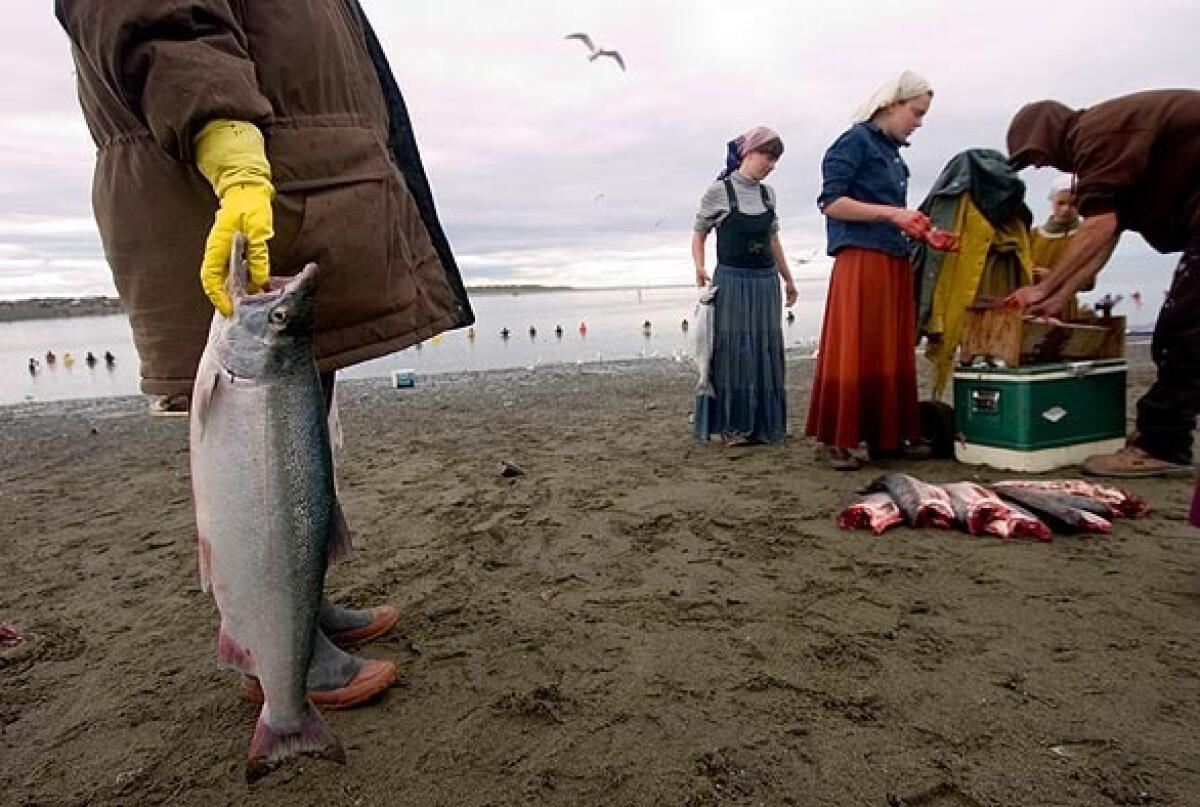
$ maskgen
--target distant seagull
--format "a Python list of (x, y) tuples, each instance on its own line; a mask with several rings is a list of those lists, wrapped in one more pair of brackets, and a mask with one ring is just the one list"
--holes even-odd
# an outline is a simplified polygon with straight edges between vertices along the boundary
[(589, 61), (594, 61), (599, 58), (605, 56), (609, 57), (615, 60), (622, 70), (625, 71), (626, 67), (622, 57), (618, 51), (614, 50), (598, 49), (593, 42), (589, 35), (585, 33), (574, 33), (566, 36), (565, 39), (577, 39), (583, 43), (589, 50)]

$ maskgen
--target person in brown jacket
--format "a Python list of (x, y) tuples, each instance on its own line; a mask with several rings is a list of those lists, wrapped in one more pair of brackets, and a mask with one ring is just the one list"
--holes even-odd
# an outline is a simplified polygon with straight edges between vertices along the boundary
[[(413, 345), (448, 329), (470, 325), (474, 319), (454, 257), (438, 220), (406, 108), (377, 38), (355, 0), (55, 0), (55, 14), (71, 41), (82, 111), (97, 147), (92, 201), (100, 235), (139, 352), (142, 391), (166, 397), (189, 394), (214, 310), (230, 311), (223, 289), (223, 269), (234, 232), (246, 233), (251, 279), (261, 286), (268, 274), (289, 275), (311, 260), (320, 266), (315, 353), (329, 402), (335, 370)], [(396, 679), (391, 662), (367, 661), (320, 641), (308, 674), (314, 702), (327, 707), (352, 706), (380, 693)], [(345, 646), (369, 640), (393, 627), (399, 615), (390, 605), (357, 612), (325, 601), (320, 614), (320, 630), (334, 643)], [(248, 695), (262, 697), (255, 679), (243, 681)]]
[(1136, 230), (1159, 253), (1183, 252), (1156, 324), (1151, 350), (1158, 371), (1156, 381), (1137, 403), (1137, 428), (1125, 448), (1113, 454), (1090, 457), (1083, 469), (1097, 475), (1134, 477), (1192, 474), (1192, 437), (1200, 407), (1200, 90), (1157, 90), (1123, 96), (1078, 111), (1052, 100), (1028, 104), (1014, 116), (1007, 135), (1010, 158), (1015, 167), (1050, 166), (1076, 174), (1075, 201), (1084, 221), (1054, 269), (1040, 282), (1012, 293), (1006, 302), (1046, 315), (1054, 315), (1103, 268), (1122, 230)]

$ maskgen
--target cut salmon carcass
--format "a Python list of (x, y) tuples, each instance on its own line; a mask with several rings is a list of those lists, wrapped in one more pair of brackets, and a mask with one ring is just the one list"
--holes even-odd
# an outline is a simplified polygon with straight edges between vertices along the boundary
[(1064, 479), (1062, 480), (1011, 480), (995, 483), (994, 488), (1023, 488), (1082, 497), (1105, 503), (1114, 511), (1114, 515), (1133, 518), (1142, 518), (1149, 514), (1150, 509), (1147, 502), (1128, 490), (1114, 488), (1078, 479)]
[(1067, 534), (1084, 533), (1107, 533), (1111, 531), (1111, 523), (1106, 519), (1094, 513), (1074, 507), (1055, 492), (1034, 488), (997, 485), (996, 490), (1002, 497), (1036, 516), (1056, 532)]
[(870, 493), (885, 491), (899, 507), (907, 523), (915, 527), (929, 526), (947, 529), (951, 528), (955, 521), (955, 514), (949, 495), (939, 486), (925, 482), (908, 474), (890, 473), (876, 478), (864, 491)]
[(1031, 514), (1014, 507), (1000, 498), (995, 492), (981, 485), (970, 482), (959, 482), (942, 485), (949, 496), (954, 507), (957, 520), (973, 535), (991, 534), (1003, 538), (1031, 538), (1044, 541), (1052, 539), (1051, 530), (1042, 522)]
[(898, 506), (886, 492), (879, 492), (870, 494), (846, 508), (837, 518), (838, 526), (844, 529), (871, 529), (877, 536), (893, 527), (903, 523), (903, 517)]

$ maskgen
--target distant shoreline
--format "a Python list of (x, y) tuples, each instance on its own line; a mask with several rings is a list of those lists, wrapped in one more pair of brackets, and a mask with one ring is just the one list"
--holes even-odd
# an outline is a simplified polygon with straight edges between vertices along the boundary
[(119, 299), (111, 297), (93, 296), (91, 297), (59, 298), (38, 298), (19, 300), (0, 300), (0, 323), (45, 319), (111, 315), (124, 313)]
[[(123, 314), (124, 310), (118, 298), (101, 296), (84, 297), (36, 298), (16, 300), (0, 300), (0, 323), (34, 320)], [(467, 286), (467, 294), (476, 296), (536, 294), (564, 292), (582, 292), (611, 291), (681, 287), (688, 284), (657, 284), (642, 286), (586, 287), (512, 284), (508, 285)]]

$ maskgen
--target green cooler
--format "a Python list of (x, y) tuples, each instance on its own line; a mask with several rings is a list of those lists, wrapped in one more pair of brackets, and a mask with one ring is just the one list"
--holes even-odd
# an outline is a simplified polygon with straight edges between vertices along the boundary
[(959, 462), (1027, 472), (1040, 472), (1081, 462), (1090, 455), (1115, 451), (1125, 444), (1126, 360), (1106, 359), (1002, 369), (960, 367), (954, 373), (954, 402), (956, 429), (955, 456)]

